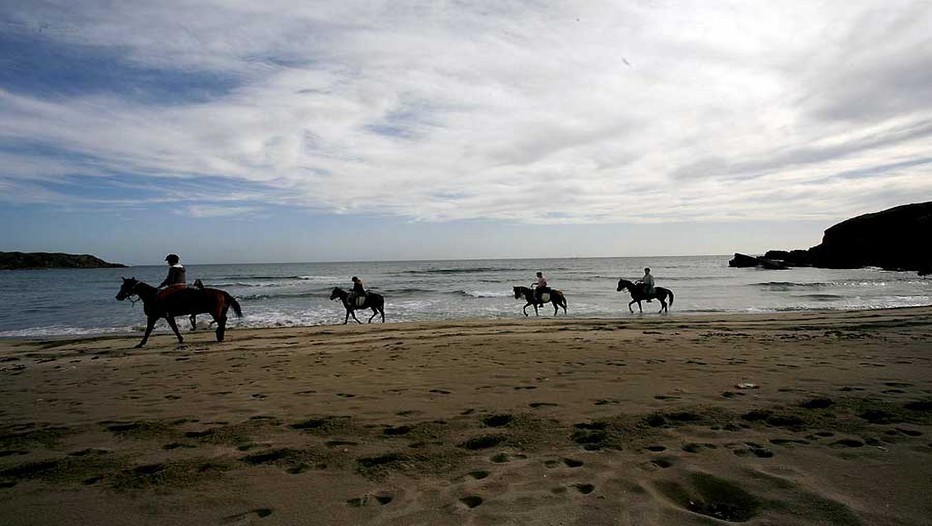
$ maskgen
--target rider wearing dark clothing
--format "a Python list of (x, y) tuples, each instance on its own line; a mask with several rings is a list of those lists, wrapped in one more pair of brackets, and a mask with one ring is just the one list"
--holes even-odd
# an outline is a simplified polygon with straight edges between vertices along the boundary
[(186, 282), (185, 269), (180, 263), (180, 258), (174, 254), (169, 254), (165, 259), (169, 266), (169, 271), (167, 277), (159, 284), (158, 288), (163, 290), (159, 294), (159, 299), (163, 299), (178, 290), (186, 287)]
[(356, 299), (361, 297), (365, 297), (366, 293), (363, 283), (358, 277), (354, 276), (353, 275), (352, 280), (353, 284), (351, 292), (349, 296), (349, 301), (351, 305), (355, 305)]

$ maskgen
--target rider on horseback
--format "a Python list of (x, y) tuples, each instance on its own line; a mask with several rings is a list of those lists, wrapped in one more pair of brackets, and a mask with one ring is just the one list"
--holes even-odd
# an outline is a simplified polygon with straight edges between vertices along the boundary
[(655, 294), (654, 279), (650, 273), (651, 269), (648, 267), (644, 269), (645, 273), (643, 277), (635, 283), (635, 284), (640, 286), (647, 298), (646, 298), (648, 302), (652, 302), (651, 296)]
[(165, 260), (169, 266), (169, 271), (167, 277), (158, 286), (159, 289), (166, 289), (159, 293), (159, 299), (163, 299), (178, 290), (186, 287), (186, 282), (185, 269), (180, 263), (180, 259), (178, 255), (172, 253), (166, 256)]
[(366, 298), (366, 291), (364, 287), (363, 282), (357, 277), (353, 275), (352, 280), (353, 284), (352, 289), (349, 295), (348, 300), (350, 305), (356, 305), (357, 298)]
[(537, 304), (543, 304), (542, 295), (545, 293), (550, 293), (551, 289), (549, 287), (546, 279), (543, 275), (539, 270), (536, 274), (537, 278), (536, 281), (531, 284), (534, 289), (535, 300)]

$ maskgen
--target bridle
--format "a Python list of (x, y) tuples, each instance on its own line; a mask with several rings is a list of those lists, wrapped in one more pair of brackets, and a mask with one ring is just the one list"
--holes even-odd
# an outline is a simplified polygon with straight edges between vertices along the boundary
[(139, 301), (141, 300), (136, 289), (139, 285), (141, 283), (137, 280), (134, 284), (123, 298), (125, 300), (129, 300), (133, 306)]

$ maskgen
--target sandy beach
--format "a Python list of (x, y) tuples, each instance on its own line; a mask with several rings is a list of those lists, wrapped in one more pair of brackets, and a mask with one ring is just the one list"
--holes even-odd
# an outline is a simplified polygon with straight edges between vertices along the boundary
[(0, 524), (99, 524), (451, 524), (764, 524), (887, 525), (930, 524), (932, 507), (932, 307), (891, 310), (720, 316), (646, 316), (616, 319), (528, 318), (228, 331), (226, 343), (215, 343), (211, 331), (186, 332), (186, 345), (176, 346), (172, 335), (155, 334), (145, 349), (132, 349), (140, 336), (74, 339), (0, 341)]

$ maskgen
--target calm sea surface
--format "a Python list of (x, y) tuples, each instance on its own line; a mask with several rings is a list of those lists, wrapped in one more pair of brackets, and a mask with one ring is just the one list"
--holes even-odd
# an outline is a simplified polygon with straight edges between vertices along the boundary
[[(348, 290), (353, 274), (362, 278), (368, 288), (386, 296), (386, 322), (474, 318), (503, 318), (520, 316), (524, 302), (513, 298), (512, 285), (529, 285), (537, 270), (543, 271), (551, 286), (565, 292), (570, 317), (632, 317), (627, 308), (628, 294), (614, 291), (620, 276), (633, 281), (641, 277), (645, 266), (652, 267), (656, 285), (672, 289), (676, 297), (670, 312), (683, 314), (721, 312), (745, 313), (816, 309), (869, 309), (932, 304), (932, 280), (915, 274), (875, 269), (837, 270), (806, 268), (778, 271), (728, 268), (729, 255), (693, 257), (526, 259), (344, 263), (187, 265), (188, 282), (199, 278), (208, 286), (225, 289), (240, 301), (245, 317), (239, 320), (231, 318), (231, 327), (303, 326), (342, 323), (344, 314), (340, 301), (329, 301), (329, 293), (336, 285)], [(145, 324), (142, 304), (114, 300), (123, 275), (157, 285), (167, 274), (167, 266), (144, 266), (120, 269), (0, 271), (0, 337), (48, 336), (140, 332)], [(659, 302), (645, 305), (645, 316), (656, 316)], [(548, 306), (541, 315), (553, 315)], [(156, 327), (168, 330), (163, 320)], [(179, 321), (184, 330), (188, 321)]]

